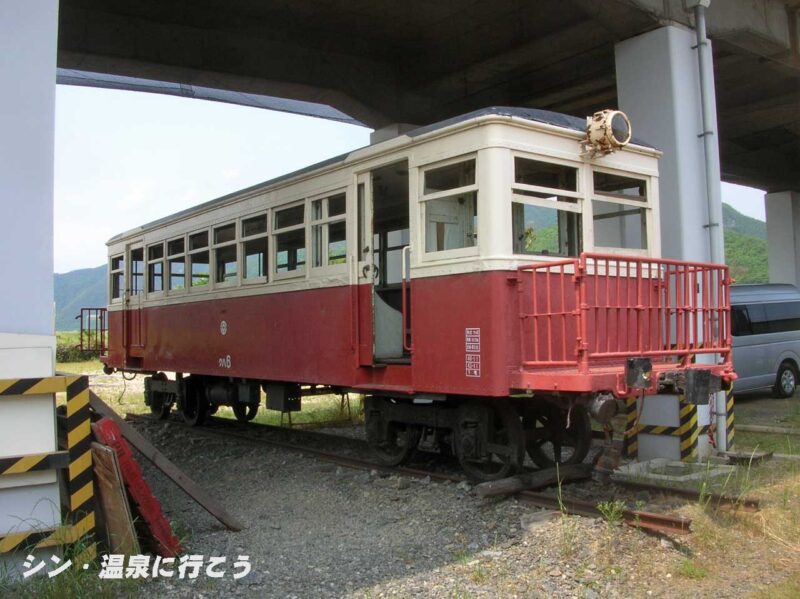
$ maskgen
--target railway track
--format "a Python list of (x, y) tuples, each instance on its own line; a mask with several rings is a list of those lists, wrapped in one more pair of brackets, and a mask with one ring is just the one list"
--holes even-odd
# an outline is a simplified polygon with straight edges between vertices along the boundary
[[(409, 467), (387, 467), (369, 460), (278, 439), (271, 437), (291, 435), (308, 439), (313, 438), (319, 441), (340, 443), (344, 441), (366, 453), (369, 449), (365, 441), (332, 434), (287, 428), (262, 424), (241, 424), (228, 419), (212, 417), (207, 421), (210, 425), (191, 429), (199, 434), (240, 439), (250, 442), (300, 452), (343, 467), (392, 474), (442, 481), (460, 482), (468, 480), (462, 475)], [(647, 531), (662, 534), (686, 534), (691, 532), (691, 519), (678, 516), (628, 509), (624, 509), (621, 515), (625, 524)], [(558, 497), (532, 491), (521, 491), (516, 496), (519, 501), (529, 505), (587, 517), (603, 517), (594, 503), (563, 496)], [(719, 494), (703, 494), (703, 498), (716, 507), (754, 511), (760, 509), (757, 500), (737, 498)], [(675, 489), (635, 483), (622, 485), (655, 492), (660, 492), (694, 501), (701, 500), (701, 494), (693, 490)], [(175, 416), (162, 421), (157, 421), (146, 415), (127, 413), (125, 419), (135, 422), (163, 422), (175, 426), (186, 426)]]

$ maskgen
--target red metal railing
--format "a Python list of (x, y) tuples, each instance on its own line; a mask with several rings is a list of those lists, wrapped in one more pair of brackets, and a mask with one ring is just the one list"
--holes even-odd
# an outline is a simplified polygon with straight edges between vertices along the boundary
[(644, 356), (666, 361), (679, 361), (686, 366), (696, 354), (721, 354), (726, 363), (730, 362), (730, 281), (727, 266), (671, 260), (584, 253), (579, 258), (527, 265), (518, 269), (520, 301), (522, 366), (527, 367), (577, 367), (579, 372), (587, 373), (591, 365), (606, 364), (618, 358)]
[(96, 353), (103, 356), (107, 351), (107, 331), (108, 325), (106, 308), (81, 308), (80, 315), (76, 318), (80, 319), (80, 348), (81, 352)]

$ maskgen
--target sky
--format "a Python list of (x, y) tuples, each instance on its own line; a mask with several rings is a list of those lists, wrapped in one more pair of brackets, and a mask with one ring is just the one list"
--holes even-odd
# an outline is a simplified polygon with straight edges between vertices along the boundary
[[(163, 95), (58, 85), (56, 96), (55, 158), (55, 273), (99, 266), (106, 262), (106, 240), (120, 232), (195, 205), (369, 144), (370, 129), (326, 120), (222, 103)], [(763, 191), (723, 183), (722, 200), (748, 216), (764, 220)]]

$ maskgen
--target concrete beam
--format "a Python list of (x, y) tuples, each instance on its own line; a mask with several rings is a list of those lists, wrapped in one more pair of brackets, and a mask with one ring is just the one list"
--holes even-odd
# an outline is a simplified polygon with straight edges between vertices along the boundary
[[(60, 67), (200, 85), (326, 103), (373, 127), (384, 125), (396, 120), (388, 116), (400, 111), (400, 97), (405, 107), (418, 101), (414, 94), (402, 90), (391, 67), (373, 58), (370, 52), (353, 54), (342, 51), (339, 45), (326, 47), (306, 31), (299, 28), (295, 34), (269, 26), (261, 27), (256, 34), (251, 27), (242, 32), (217, 28), (214, 22), (203, 28), (183, 23), (165, 23), (141, 17), (68, 5), (62, 14), (59, 62)], [(420, 100), (418, 110), (425, 110), (425, 102)]]

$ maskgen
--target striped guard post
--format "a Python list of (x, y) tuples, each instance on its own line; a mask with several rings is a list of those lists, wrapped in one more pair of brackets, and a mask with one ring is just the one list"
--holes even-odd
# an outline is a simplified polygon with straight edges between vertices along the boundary
[(681, 396), (679, 406), (680, 411), (679, 414), (680, 424), (675, 433), (680, 438), (680, 457), (681, 461), (692, 461), (696, 459), (698, 447), (698, 437), (701, 431), (698, 425), (697, 405), (693, 404), (683, 403), (685, 397)]
[(67, 488), (69, 499), (67, 523), (62, 527), (52, 530), (11, 533), (0, 538), (0, 554), (16, 550), (28, 550), (81, 542), (80, 553), (72, 558), (77, 567), (96, 557), (95, 514), (93, 472), (90, 447), (91, 443), (88, 378), (84, 376), (50, 377), (0, 380), (0, 396), (19, 398), (32, 395), (51, 394), (67, 391), (67, 450), (0, 458), (0, 476), (49, 469), (67, 469)]
[(734, 446), (735, 432), (734, 411), (733, 382), (730, 386), (726, 393), (726, 448), (729, 452)]
[(637, 397), (626, 397), (626, 423), (623, 441), (623, 454), (626, 458), (633, 459), (637, 459), (638, 453), (638, 439), (636, 427), (637, 413)]
[(81, 565), (96, 558), (95, 515), (95, 500), (91, 449), (92, 435), (90, 417), (88, 376), (78, 376), (66, 378), (67, 404), (67, 448), (70, 458), (70, 464), (68, 470), (68, 486), (70, 521), (72, 528), (80, 532), (80, 537), (85, 536), (86, 547), (76, 558), (76, 564)]

